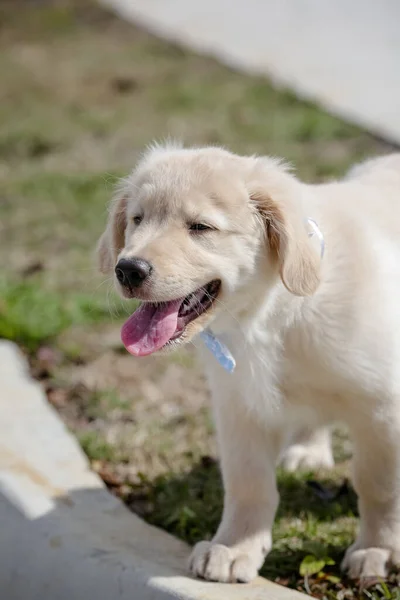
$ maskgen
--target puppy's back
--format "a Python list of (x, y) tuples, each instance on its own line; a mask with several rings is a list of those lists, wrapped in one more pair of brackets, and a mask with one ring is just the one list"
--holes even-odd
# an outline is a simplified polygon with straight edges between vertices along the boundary
[(374, 185), (398, 185), (400, 189), (400, 153), (394, 153), (386, 156), (370, 159), (351, 168), (346, 176), (346, 180), (357, 180)]

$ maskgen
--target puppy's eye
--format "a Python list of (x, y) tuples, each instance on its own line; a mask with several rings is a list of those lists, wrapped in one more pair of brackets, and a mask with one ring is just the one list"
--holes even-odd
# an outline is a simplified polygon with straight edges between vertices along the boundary
[(143, 216), (141, 215), (137, 215), (132, 218), (132, 219), (135, 224), (135, 225), (139, 225), (142, 221), (143, 220)]
[(189, 230), (195, 232), (213, 231), (213, 228), (205, 224), (201, 223), (193, 223), (189, 225)]

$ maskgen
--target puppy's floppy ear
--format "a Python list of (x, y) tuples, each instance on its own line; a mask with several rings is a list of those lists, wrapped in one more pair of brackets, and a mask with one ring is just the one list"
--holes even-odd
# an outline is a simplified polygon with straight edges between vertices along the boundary
[(126, 207), (127, 209), (127, 198), (124, 196), (119, 196), (112, 202), (107, 226), (98, 243), (97, 249), (97, 253), (100, 271), (105, 274), (109, 273), (114, 267), (118, 256), (124, 245), (125, 231), (127, 224)]
[(280, 277), (288, 291), (297, 296), (308, 296), (314, 294), (320, 282), (320, 264), (321, 258), (308, 236), (306, 221), (301, 215), (292, 196), (293, 190), (289, 185), (288, 194), (284, 192), (277, 193), (275, 199), (265, 190), (259, 188), (251, 194), (251, 198), (262, 218), (271, 251), (278, 261)]

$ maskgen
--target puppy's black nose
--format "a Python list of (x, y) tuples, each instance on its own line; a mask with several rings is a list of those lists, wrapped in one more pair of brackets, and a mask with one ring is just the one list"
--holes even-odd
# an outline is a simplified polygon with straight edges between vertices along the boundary
[(116, 277), (121, 284), (128, 287), (133, 288), (141, 286), (150, 275), (152, 271), (152, 265), (144, 259), (138, 258), (126, 259), (122, 258), (118, 262), (115, 268)]

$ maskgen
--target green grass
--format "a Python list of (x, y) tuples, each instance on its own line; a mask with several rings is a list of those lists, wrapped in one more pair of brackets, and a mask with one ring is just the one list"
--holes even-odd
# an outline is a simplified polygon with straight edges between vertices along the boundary
[(41, 344), (54, 342), (59, 334), (73, 324), (93, 323), (109, 319), (109, 310), (105, 302), (94, 298), (88, 294), (77, 293), (70, 296), (64, 297), (54, 292), (40, 287), (39, 282), (11, 282), (1, 278), (0, 283), (0, 337), (18, 342), (30, 351), (35, 351)]
[[(111, 16), (90, 0), (61, 0), (31, 5), (23, 0), (7, 0), (1, 4), (0, 70), (3, 78), (0, 93), (0, 253), (3, 258), (0, 285), (0, 336), (15, 341), (27, 350), (34, 366), (40, 364), (39, 347), (48, 344), (59, 353), (61, 362), (46, 367), (48, 383), (55, 391), (53, 401), (91, 460), (104, 462), (124, 479), (125, 501), (151, 522), (192, 543), (214, 535), (222, 508), (222, 489), (218, 468), (207, 455), (214, 455), (215, 437), (208, 408), (206, 388), (191, 352), (136, 363), (120, 351), (118, 331), (120, 320), (132, 308), (114, 298), (111, 280), (98, 275), (93, 249), (106, 221), (108, 205), (116, 179), (129, 172), (143, 147), (153, 139), (180, 138), (187, 144), (222, 144), (239, 153), (280, 155), (294, 164), (300, 176), (310, 181), (340, 175), (356, 160), (387, 150), (388, 146), (356, 127), (338, 119), (310, 103), (299, 101), (290, 91), (275, 89), (266, 79), (240, 74), (216, 62), (162, 41)], [(357, 523), (354, 494), (350, 491), (332, 503), (323, 504), (309, 485), (311, 474), (292, 476), (278, 474), (282, 499), (274, 529), (275, 544), (262, 573), (291, 587), (307, 585), (298, 572), (302, 561), (308, 553), (320, 560), (317, 542), (336, 564), (323, 567), (327, 574), (337, 576), (341, 556), (353, 537)], [(309, 581), (313, 594), (321, 598), (396, 598), (396, 582), (363, 592), (349, 582), (320, 581), (314, 575)], [(347, 472), (347, 454), (340, 450), (346, 440), (336, 437), (338, 468), (325, 476), (324, 484), (338, 488)], [(73, 393), (78, 381), (82, 393)]]
[(116, 453), (115, 447), (106, 441), (98, 431), (87, 431), (78, 435), (78, 439), (85, 453), (94, 461), (99, 461), (116, 462), (122, 458)]

